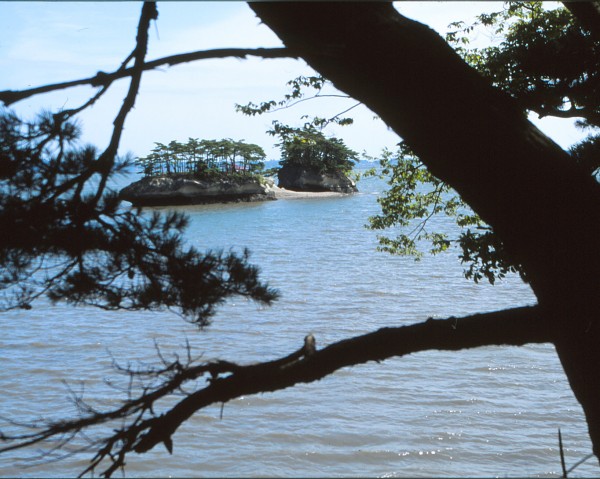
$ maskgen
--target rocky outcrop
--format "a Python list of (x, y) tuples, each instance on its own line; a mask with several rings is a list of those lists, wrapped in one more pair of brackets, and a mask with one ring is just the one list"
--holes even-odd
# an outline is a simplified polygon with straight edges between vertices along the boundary
[(295, 165), (285, 165), (278, 171), (278, 186), (289, 190), (315, 192), (330, 191), (344, 193), (353, 193), (358, 191), (354, 181), (341, 172), (328, 172), (322, 173), (299, 166)]
[(146, 177), (129, 185), (120, 191), (120, 197), (136, 206), (163, 206), (252, 201), (274, 200), (273, 181), (268, 179), (261, 181), (253, 177), (240, 183), (224, 179), (212, 182), (189, 178), (162, 176), (160, 177)]

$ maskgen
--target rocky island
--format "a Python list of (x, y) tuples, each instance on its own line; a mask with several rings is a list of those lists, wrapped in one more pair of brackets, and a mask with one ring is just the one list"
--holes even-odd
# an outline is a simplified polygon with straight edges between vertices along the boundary
[(358, 192), (355, 181), (354, 181), (341, 171), (321, 171), (318, 169), (307, 168), (299, 165), (284, 165), (278, 172), (278, 186), (287, 190), (308, 192), (323, 192), (328, 191), (348, 194)]
[(278, 187), (271, 178), (263, 176), (265, 153), (259, 146), (229, 139), (219, 140), (203, 140), (191, 139), (185, 144), (173, 141), (167, 145), (157, 143), (151, 154), (136, 161), (144, 177), (120, 190), (120, 197), (136, 206), (162, 206), (273, 200), (280, 198), (291, 198), (301, 196), (344, 194), (357, 192), (356, 183), (348, 177), (357, 155), (345, 146), (341, 140), (326, 138), (322, 133), (311, 130), (296, 130), (295, 134), (286, 138), (280, 143), (282, 154), (281, 167), (277, 169)]
[(173, 141), (166, 145), (155, 142), (155, 147), (149, 155), (136, 160), (143, 178), (120, 190), (120, 197), (136, 206), (161, 206), (267, 200), (275, 199), (273, 191), (273, 181), (265, 178), (260, 174), (264, 168), (265, 153), (260, 146), (230, 139), (214, 140), (200, 140), (190, 138), (187, 143)]
[(358, 154), (347, 147), (340, 139), (327, 137), (320, 131), (313, 127), (306, 127), (302, 129), (287, 129), (280, 134), (282, 158), (280, 162), (281, 167), (278, 172), (279, 187), (295, 191), (316, 192), (328, 191), (348, 194), (357, 192), (356, 183), (348, 176), (357, 160)]
[(225, 178), (218, 180), (204, 180), (192, 177), (170, 176), (159, 176), (157, 177), (146, 177), (129, 185), (121, 190), (120, 197), (136, 206), (162, 206), (234, 202), (275, 200), (274, 184), (272, 179), (250, 177), (241, 181), (232, 181)]

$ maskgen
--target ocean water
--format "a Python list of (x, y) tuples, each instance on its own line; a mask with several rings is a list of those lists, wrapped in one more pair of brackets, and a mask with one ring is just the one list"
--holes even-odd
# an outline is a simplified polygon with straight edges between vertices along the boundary
[[(360, 193), (353, 196), (278, 200), (274, 202), (178, 207), (192, 218), (186, 240), (201, 249), (251, 249), (251, 261), (261, 267), (262, 277), (281, 292), (281, 298), (269, 309), (238, 298), (221, 307), (209, 328), (201, 333), (173, 313), (120, 313), (42, 304), (30, 311), (0, 314), (0, 416), (14, 420), (75, 416), (69, 390), (100, 408), (115, 406), (125, 395), (106, 383), (127, 384), (112, 370), (112, 364), (159, 364), (156, 345), (164, 356), (184, 355), (187, 340), (194, 355), (246, 363), (275, 359), (301, 347), (305, 335), (312, 332), (319, 346), (384, 327), (535, 303), (531, 290), (514, 275), (493, 286), (465, 281), (455, 250), (418, 261), (376, 252), (376, 233), (363, 228), (369, 215), (378, 213), (377, 199), (383, 184), (374, 178), (359, 182)], [(352, 476), (393, 477), (561, 477), (557, 430), (562, 430), (567, 468), (592, 452), (585, 421), (551, 345), (531, 345), (523, 347), (490, 347), (454, 352), (430, 351), (344, 369), (318, 382), (273, 393), (241, 397), (221, 407), (217, 404), (197, 413), (175, 434), (173, 455), (160, 446), (145, 455), (130, 455), (125, 473), (130, 477), (329, 477)], [(30, 450), (0, 455), (0, 477), (61, 477), (78, 475), (92, 456), (75, 452), (53, 463)], [(593, 458), (574, 470), (569, 477), (597, 477), (600, 469)], [(440, 218), (431, 228), (450, 229), (453, 224)], [(0, 429), (10, 433), (14, 427), (3, 420)]]

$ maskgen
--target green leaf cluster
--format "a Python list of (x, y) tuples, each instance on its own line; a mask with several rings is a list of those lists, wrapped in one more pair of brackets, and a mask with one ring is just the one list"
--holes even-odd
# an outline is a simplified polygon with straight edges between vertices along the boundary
[(394, 238), (378, 235), (380, 245), (377, 249), (394, 254), (411, 255), (418, 259), (422, 258), (422, 253), (416, 244), (427, 239), (432, 239), (432, 253), (436, 253), (447, 249), (449, 244), (445, 235), (439, 234), (432, 236), (426, 229), (426, 221), (434, 215), (446, 210), (456, 209), (455, 199), (446, 200), (442, 195), (449, 192), (450, 188), (433, 176), (410, 150), (406, 143), (400, 143), (396, 153), (387, 149), (383, 150), (380, 160), (381, 171), (380, 175), (387, 178), (390, 189), (386, 191), (384, 195), (378, 198), (382, 213), (369, 218), (371, 228), (377, 230), (383, 230), (395, 227), (403, 229), (410, 228), (409, 232), (399, 234)]
[[(509, 272), (521, 272), (520, 268), (510, 261), (499, 239), (477, 214), (475, 214), (453, 189), (430, 173), (406, 143), (401, 142), (396, 153), (384, 148), (379, 162), (381, 170), (366, 173), (370, 176), (379, 176), (386, 179), (389, 188), (378, 200), (382, 210), (381, 214), (370, 217), (368, 228), (375, 230), (397, 230), (396, 236), (378, 235), (378, 250), (394, 254), (413, 257), (417, 260), (421, 259), (426, 248), (434, 255), (449, 249), (453, 244), (462, 251), (459, 255), (462, 263), (467, 263), (468, 267), (464, 273), (467, 278), (478, 282), (484, 278), (493, 284), (496, 279), (502, 278)], [(457, 226), (454, 236), (434, 230), (430, 220), (441, 215), (451, 218)]]

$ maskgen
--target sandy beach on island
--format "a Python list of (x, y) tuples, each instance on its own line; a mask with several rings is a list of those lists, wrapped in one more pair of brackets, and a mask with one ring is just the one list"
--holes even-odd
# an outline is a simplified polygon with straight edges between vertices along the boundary
[(302, 192), (290, 190), (273, 185), (270, 189), (270, 191), (274, 191), (276, 199), (289, 199), (312, 198), (334, 197), (341, 196), (345, 196), (349, 194), (347, 193), (335, 192), (331, 191), (315, 192)]

